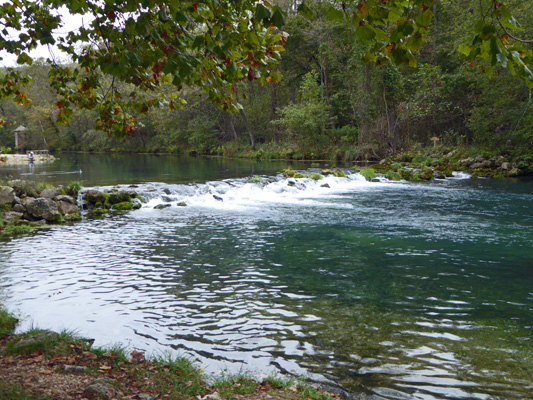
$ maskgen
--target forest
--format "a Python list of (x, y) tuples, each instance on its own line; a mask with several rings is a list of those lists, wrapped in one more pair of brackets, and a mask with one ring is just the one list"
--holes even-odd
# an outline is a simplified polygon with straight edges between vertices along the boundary
[[(431, 3), (431, 26), (421, 45), (416, 67), (391, 63), (382, 66), (362, 61), (367, 47), (348, 20), (331, 17), (331, 1), (307, 0), (305, 13), (298, 12), (294, 1), (281, 0), (274, 2), (284, 13), (283, 31), (287, 33), (281, 60), (274, 69), (280, 80), (243, 79), (234, 85), (235, 96), (242, 107), (229, 112), (216, 103), (208, 101), (202, 89), (193, 84), (180, 86), (179, 105), (132, 110), (132, 114), (139, 127), (124, 138), (98, 129), (96, 109), (74, 109), (67, 124), (57, 120), (63, 107), (57, 93), (50, 85), (50, 65), (41, 59), (20, 68), (32, 78), (26, 89), (32, 104), (18, 104), (9, 98), (0, 99), (0, 111), (4, 119), (0, 132), (0, 146), (14, 148), (14, 128), (25, 125), (25, 147), (29, 149), (48, 149), (52, 151), (135, 152), (216, 155), (257, 158), (332, 159), (348, 161), (378, 159), (423, 147), (438, 146), (446, 151), (456, 148), (471, 149), (479, 153), (510, 155), (521, 162), (532, 163), (533, 123), (531, 92), (526, 83), (507, 69), (490, 67), (490, 62), (479, 59), (473, 62), (459, 50), (472, 37), (472, 27), (482, 11), (479, 2), (438, 0)], [(520, 37), (533, 38), (533, 10), (525, 0), (507, 2), (521, 26)], [(163, 82), (150, 94), (155, 98), (161, 94), (177, 99), (176, 86)], [(126, 92), (134, 90), (134, 83), (120, 82), (121, 91)]]

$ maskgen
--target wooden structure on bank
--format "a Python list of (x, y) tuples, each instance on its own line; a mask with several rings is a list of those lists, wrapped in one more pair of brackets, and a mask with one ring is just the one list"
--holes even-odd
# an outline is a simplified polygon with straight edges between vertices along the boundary
[(20, 126), (16, 128), (14, 132), (15, 138), (15, 147), (16, 149), (20, 149), (23, 148), (24, 144), (24, 139), (23, 134), (26, 129), (23, 125), (20, 125)]

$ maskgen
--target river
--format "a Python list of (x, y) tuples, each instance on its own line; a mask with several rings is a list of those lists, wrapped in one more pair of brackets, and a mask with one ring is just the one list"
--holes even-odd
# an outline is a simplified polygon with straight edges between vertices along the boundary
[[(163, 156), (118, 156), (68, 154), (52, 165), (2, 168), (0, 174), (58, 184), (81, 180), (85, 187), (135, 186), (147, 203), (138, 211), (53, 228), (0, 243), (0, 298), (7, 308), (25, 316), (22, 326), (77, 330), (81, 335), (95, 338), (98, 346), (119, 342), (154, 355), (168, 352), (191, 357), (209, 374), (222, 371), (262, 373), (275, 372), (300, 375), (336, 386), (351, 394), (364, 393), (377, 399), (533, 399), (533, 181), (469, 179), (466, 174), (427, 183), (391, 182), (367, 182), (356, 172), (345, 178), (329, 177), (321, 181), (303, 180), (292, 187), (278, 172), (285, 167), (308, 169), (309, 165), (285, 162), (260, 162)], [(152, 207), (165, 201), (173, 206), (160, 211)], [(176, 206), (184, 200), (188, 207)]]

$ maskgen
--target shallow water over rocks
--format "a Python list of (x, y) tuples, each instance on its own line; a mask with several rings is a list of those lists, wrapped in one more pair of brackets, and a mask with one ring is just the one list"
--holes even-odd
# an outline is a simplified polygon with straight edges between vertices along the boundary
[[(351, 393), (365, 393), (386, 399), (532, 399), (533, 351), (533, 182), (470, 180), (465, 176), (419, 184), (400, 182), (367, 182), (355, 173), (346, 178), (303, 179), (293, 186), (264, 164), (250, 173), (244, 168), (231, 177), (217, 170), (201, 179), (155, 179), (151, 176), (123, 179), (124, 189), (134, 182), (146, 202), (140, 210), (53, 229), (0, 244), (0, 294), (7, 307), (28, 316), (22, 328), (34, 325), (52, 329), (69, 328), (96, 339), (98, 345), (122, 341), (134, 348), (154, 353), (170, 351), (191, 356), (210, 374), (222, 370), (302, 374), (340, 387)], [(260, 181), (243, 178), (259, 170), (264, 176)], [(109, 177), (91, 185), (111, 185)], [(152, 208), (161, 202), (172, 206), (159, 210)], [(184, 200), (188, 207), (176, 206)]]

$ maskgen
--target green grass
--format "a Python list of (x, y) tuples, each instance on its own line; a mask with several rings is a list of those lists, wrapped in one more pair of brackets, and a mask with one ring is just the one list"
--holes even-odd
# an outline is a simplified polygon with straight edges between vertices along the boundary
[(22, 387), (20, 385), (2, 381), (0, 381), (0, 399), (19, 400), (47, 400), (50, 398), (40, 397), (36, 397), (32, 395)]
[(221, 377), (216, 379), (213, 386), (220, 394), (224, 398), (229, 399), (233, 399), (236, 394), (248, 394), (253, 393), (257, 390), (258, 382), (249, 373), (242, 373), (234, 375), (224, 372)]
[(12, 335), (15, 327), (19, 320), (12, 314), (3, 309), (0, 309), (0, 337), (4, 337)]

